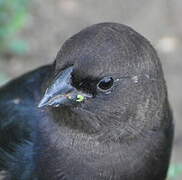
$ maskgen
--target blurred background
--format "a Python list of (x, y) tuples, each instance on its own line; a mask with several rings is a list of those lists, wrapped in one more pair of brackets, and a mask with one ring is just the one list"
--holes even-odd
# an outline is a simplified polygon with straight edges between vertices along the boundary
[(129, 0), (69, 0), (0, 0), (0, 86), (7, 81), (41, 65), (53, 62), (57, 52), (65, 40), (85, 27), (96, 23), (109, 21), (122, 23), (131, 26), (137, 31), (149, 39), (157, 50), (161, 59), (168, 88), (169, 97), (174, 114), (176, 132), (175, 137), (171, 165), (168, 177), (172, 180), (182, 180), (182, 114), (182, 97), (180, 88), (182, 88), (182, 23), (181, 19), (182, 15), (182, 1), (178, 0), (152, 0), (154, 1), (138, 0), (137, 1)]

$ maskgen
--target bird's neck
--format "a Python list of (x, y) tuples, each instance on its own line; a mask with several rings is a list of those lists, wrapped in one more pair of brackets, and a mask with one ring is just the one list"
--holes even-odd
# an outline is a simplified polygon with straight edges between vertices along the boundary
[(64, 107), (62, 108), (52, 109), (49, 111), (51, 115), (52, 119), (60, 128), (64, 128), (68, 131), (80, 134), (84, 134), (87, 136), (94, 136), (99, 133), (99, 131), (104, 129), (104, 124), (99, 124), (99, 127), (98, 124), (98, 120), (96, 116), (92, 114), (89, 114), (89, 112), (86, 112), (82, 110), (81, 111), (77, 109), (77, 110), (69, 108), (70, 107)]
[[(67, 126), (62, 126), (53, 120), (49, 111), (39, 123), (39, 151), (40, 153), (38, 161), (38, 168), (39, 176), (46, 180), (48, 176), (53, 178), (51, 179), (55, 179), (59, 176), (58, 173), (61, 172), (63, 176), (67, 176), (69, 180), (70, 179), (75, 179), (76, 178), (82, 180), (86, 179), (90, 180), (93, 179), (98, 180), (102, 179), (105, 180), (109, 179), (116, 180), (120, 180), (122, 176), (126, 180), (133, 179), (137, 178), (142, 180), (146, 179), (150, 179), (150, 176), (159, 177), (148, 172), (145, 168), (147, 168), (146, 162), (145, 163), (146, 156), (151, 158), (155, 170), (162, 168), (167, 168), (163, 166), (160, 161), (154, 158), (162, 146), (156, 137), (155, 148), (150, 144), (151, 140), (147, 137), (140, 137), (137, 139), (132, 139), (126, 143), (126, 141), (119, 143), (111, 141), (106, 143), (100, 142), (92, 135), (80, 132)], [(142, 174), (144, 174), (144, 178), (140, 177), (142, 175), (137, 171), (143, 170)], [(151, 134), (150, 138), (154, 138), (155, 134)], [(130, 168), (133, 168), (132, 173), (130, 175)], [(165, 154), (161, 154), (162, 157), (165, 157)], [(147, 162), (151, 160), (147, 159)], [(166, 158), (165, 161), (169, 161)]]

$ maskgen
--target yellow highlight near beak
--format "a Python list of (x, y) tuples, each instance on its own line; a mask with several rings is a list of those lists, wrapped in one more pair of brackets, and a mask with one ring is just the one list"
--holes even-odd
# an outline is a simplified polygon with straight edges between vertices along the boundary
[(82, 102), (83, 101), (85, 97), (82, 95), (77, 95), (77, 97), (76, 101), (78, 102)]
[(72, 99), (72, 98), (69, 94), (67, 97), (68, 99)]

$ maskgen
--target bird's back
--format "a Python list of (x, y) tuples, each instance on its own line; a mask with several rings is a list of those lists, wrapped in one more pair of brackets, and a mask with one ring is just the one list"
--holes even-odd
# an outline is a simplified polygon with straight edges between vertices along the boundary
[(41, 115), (37, 110), (37, 103), (40, 98), (41, 84), (46, 75), (50, 72), (50, 66), (46, 66), (26, 74), (17, 79), (10, 82), (6, 86), (1, 87), (0, 92), (0, 170), (7, 173), (12, 175), (8, 179), (15, 179), (22, 180), (34, 179), (34, 167), (35, 169), (34, 160), (34, 141), (36, 137), (36, 130), (37, 122)]

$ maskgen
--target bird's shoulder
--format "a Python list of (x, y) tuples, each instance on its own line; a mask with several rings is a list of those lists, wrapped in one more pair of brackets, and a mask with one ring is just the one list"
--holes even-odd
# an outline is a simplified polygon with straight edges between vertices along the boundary
[(41, 92), (41, 85), (45, 77), (49, 74), (51, 66), (44, 66), (25, 74), (9, 82), (5, 85), (0, 88), (0, 128), (2, 128), (3, 124), (7, 124), (8, 121), (10, 121), (10, 117), (13, 118), (19, 112), (22, 114), (26, 112), (26, 109), (29, 109), (30, 112), (30, 107), (35, 105), (36, 101), (39, 97)]
[(40, 91), (40, 86), (46, 75), (47, 76), (50, 72), (51, 66), (47, 65), (48, 66), (44, 66), (32, 71), (25, 74), (17, 78), (12, 80), (0, 88), (0, 103), (5, 103), (3, 102), (8, 101), (18, 96), (27, 98), (32, 96), (35, 93), (39, 91)]

